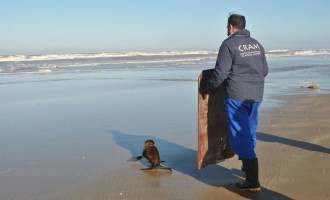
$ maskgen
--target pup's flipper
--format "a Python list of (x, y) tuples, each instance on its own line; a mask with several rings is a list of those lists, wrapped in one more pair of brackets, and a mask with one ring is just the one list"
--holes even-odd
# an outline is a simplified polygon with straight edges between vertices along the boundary
[(143, 168), (139, 170), (143, 170), (146, 171), (149, 170), (155, 170), (157, 168), (151, 167), (147, 168)]
[(160, 165), (156, 167), (152, 167), (152, 166), (148, 168), (143, 168), (139, 170), (142, 170), (147, 171), (148, 170), (152, 170), (159, 169), (172, 171), (173, 170), (169, 167), (163, 166), (164, 165)]
[(142, 159), (144, 157), (142, 156), (135, 156), (131, 158), (130, 157), (129, 161), (137, 161)]
[(172, 168), (164, 166), (165, 165), (160, 165), (156, 168), (158, 169), (162, 169), (172, 171)]

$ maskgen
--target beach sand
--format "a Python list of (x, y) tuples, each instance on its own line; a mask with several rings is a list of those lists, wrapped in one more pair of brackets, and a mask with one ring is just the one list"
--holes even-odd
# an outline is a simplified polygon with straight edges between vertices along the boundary
[[(233, 184), (243, 180), (243, 174), (240, 170), (241, 164), (235, 157), (215, 165), (208, 166), (200, 171), (197, 168), (197, 81), (105, 79), (89, 79), (87, 80), (67, 80), (23, 83), (0, 85), (2, 93), (0, 109), (1, 136), (0, 145), (0, 199), (7, 200), (87, 200), (130, 199), (136, 200), (161, 199), (199, 199), (203, 200), (222, 199), (328, 199), (330, 195), (329, 185), (330, 181), (330, 104), (330, 95), (310, 91), (302, 92), (298, 95), (275, 97), (278, 101), (278, 106), (262, 107), (260, 113), (260, 123), (257, 136), (258, 141), (256, 150), (259, 158), (262, 189), (259, 193), (242, 192), (235, 189)], [(130, 157), (141, 154), (145, 139), (154, 139), (165, 165), (173, 168), (172, 172), (159, 170), (149, 171), (138, 170), (148, 165), (147, 161), (129, 162)]]

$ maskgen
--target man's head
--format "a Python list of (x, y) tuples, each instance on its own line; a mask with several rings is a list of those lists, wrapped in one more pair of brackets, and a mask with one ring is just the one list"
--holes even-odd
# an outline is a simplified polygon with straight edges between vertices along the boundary
[(228, 35), (228, 36), (238, 30), (244, 29), (246, 24), (246, 21), (244, 16), (237, 14), (231, 14), (228, 19), (227, 27), (228, 33), (227, 31)]

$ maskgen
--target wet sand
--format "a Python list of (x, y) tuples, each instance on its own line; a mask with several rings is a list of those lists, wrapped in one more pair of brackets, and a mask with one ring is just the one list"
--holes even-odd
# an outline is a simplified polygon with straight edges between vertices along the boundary
[[(101, 80), (87, 80), (40, 82), (0, 85), (3, 96), (0, 107), (1, 112), (0, 169), (0, 199), (49, 200), (71, 200), (146, 199), (201, 199), (205, 200), (220, 199), (327, 199), (330, 195), (328, 187), (330, 183), (330, 107), (329, 103), (330, 95), (307, 91), (300, 94), (277, 98), (280, 102), (277, 107), (262, 107), (258, 132), (257, 152), (260, 164), (260, 180), (263, 187), (260, 193), (239, 192), (232, 185), (242, 180), (243, 174), (239, 169), (241, 164), (236, 157), (218, 164), (207, 167), (200, 171), (197, 168), (197, 87), (195, 81), (180, 81), (100, 79)], [(141, 154), (144, 140), (150, 138), (155, 141), (165, 165), (172, 167), (174, 172), (160, 171), (141, 171), (148, 163), (144, 160), (136, 162), (127, 161), (131, 156)]]
[(321, 94), (315, 95), (310, 90), (304, 94), (280, 98), (282, 106), (278, 108), (263, 112), (258, 135), (259, 145), (257, 149), (261, 162), (261, 171), (260, 175), (263, 186), (282, 193), (294, 199), (328, 199), (330, 196), (330, 192), (327, 188), (330, 182), (330, 137), (329, 133), (330, 127), (330, 108), (329, 103), (330, 95), (326, 94)]

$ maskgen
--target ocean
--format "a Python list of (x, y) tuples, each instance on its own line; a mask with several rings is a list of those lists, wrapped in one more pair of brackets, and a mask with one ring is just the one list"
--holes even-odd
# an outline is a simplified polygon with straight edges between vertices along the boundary
[[(14, 55), (0, 56), (0, 84), (6, 84), (32, 82), (40, 82), (68, 80), (103, 79), (156, 80), (167, 80), (196, 81), (199, 74), (202, 70), (214, 67), (218, 51), (165, 51), (163, 52), (139, 52), (117, 53), (64, 54), (28, 55)], [(266, 93), (276, 93), (282, 90), (289, 90), (295, 88), (306, 87), (311, 84), (315, 84), (325, 91), (329, 90), (330, 60), (330, 49), (323, 49), (313, 50), (309, 49), (291, 50), (282, 49), (278, 50), (267, 50), (266, 55), (270, 71), (269, 75), (266, 80)]]

